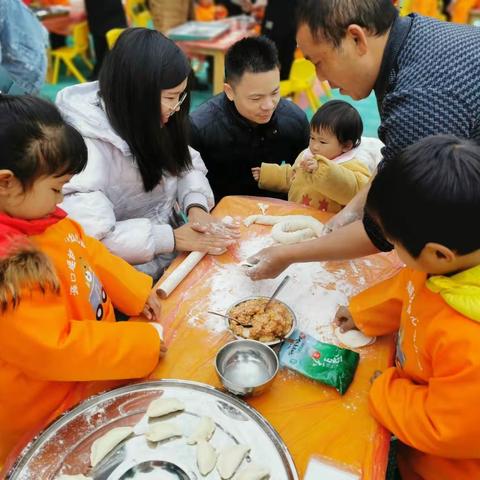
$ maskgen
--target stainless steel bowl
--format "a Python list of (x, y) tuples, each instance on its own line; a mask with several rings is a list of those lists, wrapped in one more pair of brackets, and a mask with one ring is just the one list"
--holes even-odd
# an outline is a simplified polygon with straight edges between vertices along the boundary
[[(274, 301), (280, 303), (286, 307), (290, 314), (292, 319), (292, 325), (289, 331), (281, 338), (272, 341), (266, 342), (260, 342), (268, 346), (276, 345), (282, 342), (284, 338), (288, 338), (294, 331), (297, 325), (297, 320), (295, 315), (292, 309), (284, 302), (275, 298)], [(249, 300), (260, 299), (269, 299), (269, 297), (263, 296), (252, 296), (243, 299), (235, 303), (228, 308), (225, 315), (229, 316), (232, 309), (241, 304)], [(240, 339), (245, 339), (245, 337), (240, 336), (233, 333), (230, 327), (230, 322), (227, 318), (226, 321), (227, 328), (231, 331), (235, 338)]]
[(243, 396), (251, 395), (254, 396), (264, 392), (269, 388), (279, 369), (279, 362), (277, 356), (273, 350), (263, 343), (253, 340), (242, 339), (233, 341), (223, 346), (216, 355), (215, 364), (217, 374), (225, 388), (232, 393)]
[(136, 466), (131, 467), (119, 477), (119, 480), (130, 480), (138, 477), (139, 478), (155, 478), (169, 480), (189, 480), (192, 478), (187, 475), (185, 471), (177, 465), (166, 461), (153, 460), (149, 461), (144, 461), (135, 465)]

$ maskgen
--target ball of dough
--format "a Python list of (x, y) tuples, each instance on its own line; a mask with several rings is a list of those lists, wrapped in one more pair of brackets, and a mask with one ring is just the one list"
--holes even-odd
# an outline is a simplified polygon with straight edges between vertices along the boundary
[(346, 332), (342, 332), (338, 326), (334, 331), (335, 335), (342, 345), (351, 348), (360, 348), (371, 344), (375, 342), (376, 337), (370, 337), (365, 335), (361, 332), (359, 330), (353, 329)]

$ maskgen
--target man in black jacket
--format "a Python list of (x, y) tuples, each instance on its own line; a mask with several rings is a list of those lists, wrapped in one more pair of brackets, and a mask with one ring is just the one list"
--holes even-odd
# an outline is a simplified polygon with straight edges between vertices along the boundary
[(226, 83), (224, 92), (207, 101), (190, 115), (191, 131), (191, 146), (199, 151), (208, 169), (208, 178), (217, 201), (227, 195), (245, 195), (272, 196), (272, 193), (260, 190), (251, 173), (252, 167), (259, 167), (262, 162), (279, 164), (283, 162), (293, 164), (298, 154), (309, 145), (309, 124), (304, 112), (292, 102), (280, 98), (279, 88), (280, 80), (278, 55), (274, 42), (264, 37), (242, 39), (231, 47), (226, 55), (225, 64)]

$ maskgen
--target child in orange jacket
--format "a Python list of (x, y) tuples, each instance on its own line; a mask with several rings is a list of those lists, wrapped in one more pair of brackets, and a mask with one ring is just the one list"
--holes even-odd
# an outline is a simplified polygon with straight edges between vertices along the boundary
[[(66, 124), (53, 104), (35, 97), (10, 97), (0, 94), (0, 447), (0, 466), (12, 447), (79, 401), (122, 380), (145, 377), (154, 369), (163, 353), (160, 325), (152, 322), (159, 317), (160, 305), (155, 293), (151, 291), (152, 279), (111, 254), (101, 243), (90, 237), (56, 205), (62, 201), (62, 185), (86, 166), (87, 150), (82, 137), (74, 128)], [(114, 306), (128, 315), (144, 314), (151, 322), (115, 322)]]
[(480, 209), (480, 148), (472, 142), (449, 136), (437, 136), (424, 139), (408, 148), (379, 172), (373, 181), (366, 204), (366, 211), (378, 224), (393, 245), (406, 266), (397, 276), (354, 297), (348, 310), (337, 313), (337, 322), (344, 331), (356, 327), (366, 334), (376, 336), (397, 332), (396, 366), (386, 369), (373, 383), (370, 393), (370, 409), (373, 416), (401, 441), (398, 457), (402, 480), (471, 480), (480, 478), (480, 313), (480, 237), (475, 223)]

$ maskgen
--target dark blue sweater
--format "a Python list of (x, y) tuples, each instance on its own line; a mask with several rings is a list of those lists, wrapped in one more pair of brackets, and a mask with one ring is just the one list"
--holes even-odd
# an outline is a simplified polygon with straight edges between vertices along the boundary
[(414, 14), (407, 17), (399, 17), (393, 25), (385, 51), (381, 69), (375, 88), (381, 119), (379, 137), (385, 143), (384, 158), (386, 163), (401, 149), (426, 136), (443, 133), (465, 138), (475, 139), (480, 142), (480, 28), (443, 22)]
[[(374, 87), (381, 119), (379, 130), (379, 136), (386, 146), (382, 151), (385, 163), (389, 162), (405, 147), (424, 137), (437, 134), (452, 134), (462, 138), (473, 139), (480, 143), (480, 28), (443, 22), (414, 14), (407, 17), (398, 17), (392, 27), (386, 47), (378, 79)], [(385, 251), (392, 248), (367, 217), (363, 222), (371, 240), (377, 247)]]

